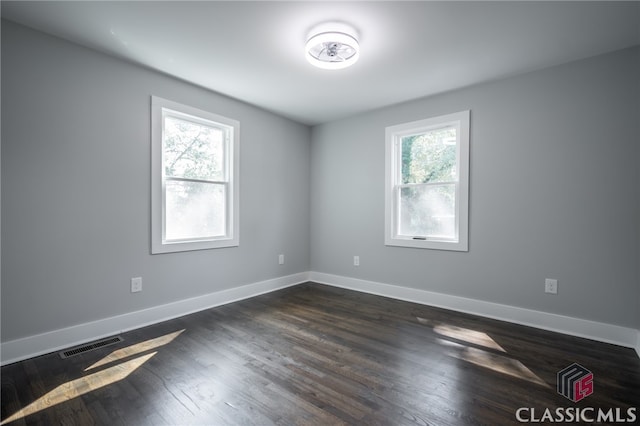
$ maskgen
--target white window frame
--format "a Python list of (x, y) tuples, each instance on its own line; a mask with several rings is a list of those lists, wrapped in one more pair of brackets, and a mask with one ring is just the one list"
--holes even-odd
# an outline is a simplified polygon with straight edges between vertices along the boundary
[[(385, 245), (427, 249), (462, 251), (468, 251), (469, 161), (469, 130), (470, 110), (459, 112), (412, 122), (386, 127), (385, 172)], [(457, 130), (457, 161), (458, 179), (455, 183), (455, 219), (456, 237), (452, 239), (436, 238), (425, 238), (421, 236), (413, 236), (399, 235), (399, 220), (401, 173), (402, 146), (401, 141), (402, 137), (413, 135), (448, 126), (455, 126)]]
[[(239, 122), (235, 120), (212, 113), (155, 96), (151, 96), (151, 103), (151, 214), (151, 253), (155, 254), (230, 247), (239, 246)], [(226, 235), (219, 237), (196, 238), (190, 239), (169, 241), (164, 238), (165, 230), (165, 175), (163, 161), (163, 138), (164, 118), (166, 114), (176, 117), (187, 116), (201, 123), (224, 128), (228, 137), (225, 143), (227, 175), (226, 183), (227, 187)]]

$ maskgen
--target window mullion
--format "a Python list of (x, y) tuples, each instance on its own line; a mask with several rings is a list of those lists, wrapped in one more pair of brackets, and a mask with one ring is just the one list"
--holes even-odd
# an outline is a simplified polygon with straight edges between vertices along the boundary
[(225, 184), (228, 182), (224, 181), (217, 181), (202, 179), (191, 178), (175, 177), (165, 177), (165, 180), (168, 181), (190, 182), (194, 183), (215, 184)]
[(407, 188), (425, 186), (432, 186), (453, 185), (457, 185), (459, 181), (441, 181), (437, 182), (431, 182), (417, 183), (401, 184), (395, 185), (399, 188)]

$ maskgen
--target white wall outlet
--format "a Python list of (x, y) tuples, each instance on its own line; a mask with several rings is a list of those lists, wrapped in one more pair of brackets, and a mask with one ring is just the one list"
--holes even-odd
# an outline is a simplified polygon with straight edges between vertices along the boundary
[(359, 255), (358, 257), (357, 255), (353, 257), (353, 265), (356, 266), (360, 266), (360, 260)]
[(284, 255), (285, 254), (280, 254), (278, 258), (278, 261), (279, 265), (283, 265), (285, 260)]
[(133, 293), (142, 291), (142, 277), (133, 277), (135, 278), (131, 278), (131, 292)]
[(545, 293), (556, 294), (557, 294), (558, 290), (558, 280), (556, 279), (545, 279)]

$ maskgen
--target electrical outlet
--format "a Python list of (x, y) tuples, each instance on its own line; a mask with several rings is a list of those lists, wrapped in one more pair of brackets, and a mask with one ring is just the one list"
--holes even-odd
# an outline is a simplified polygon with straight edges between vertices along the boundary
[(284, 254), (280, 254), (278, 258), (278, 261), (279, 265), (283, 265), (285, 261)]
[(556, 279), (545, 279), (545, 293), (556, 294), (557, 294), (558, 290), (558, 280)]
[(353, 261), (353, 265), (356, 266), (360, 266), (360, 260), (359, 256), (354, 256)]
[(133, 277), (135, 278), (131, 278), (131, 292), (133, 293), (142, 291), (142, 277)]

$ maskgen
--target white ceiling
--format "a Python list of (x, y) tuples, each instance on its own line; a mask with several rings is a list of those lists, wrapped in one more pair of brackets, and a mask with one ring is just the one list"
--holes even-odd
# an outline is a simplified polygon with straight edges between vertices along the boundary
[[(470, 85), (560, 64), (640, 44), (640, 2), (374, 2), (368, 1), (346, 2), (243, 2), (20, 2), (2, 1), (2, 17), (80, 44), (163, 72), (223, 94), (245, 101), (309, 125), (335, 120), (369, 110)], [(350, 23), (360, 33), (361, 59), (352, 68), (332, 71), (313, 68), (305, 59), (303, 49), (308, 31), (317, 24), (333, 20)]]

